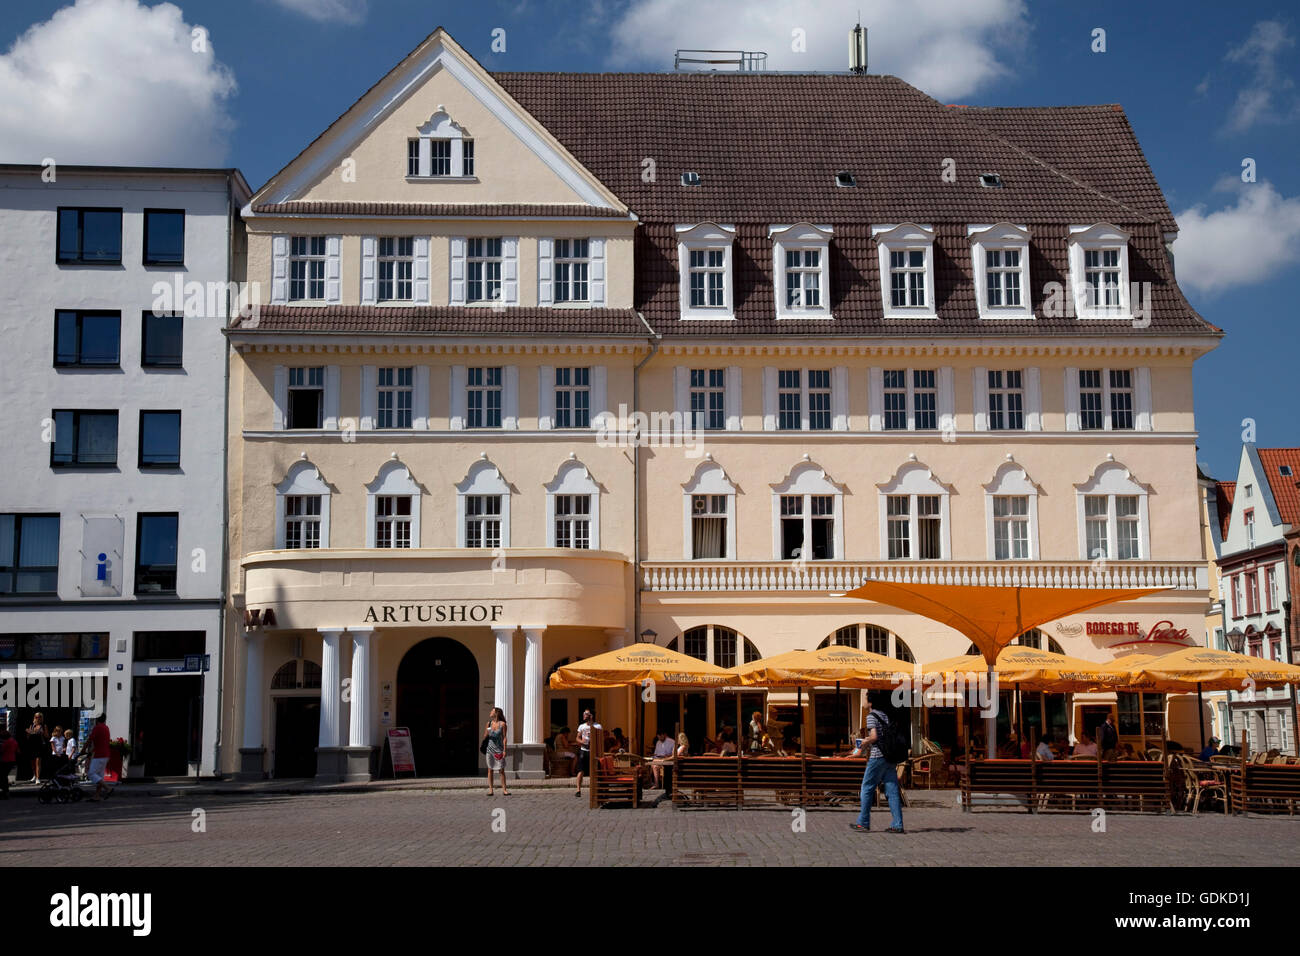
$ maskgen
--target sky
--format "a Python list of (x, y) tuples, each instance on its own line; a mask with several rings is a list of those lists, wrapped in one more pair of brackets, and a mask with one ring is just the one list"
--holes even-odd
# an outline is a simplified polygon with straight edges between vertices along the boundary
[(1227, 333), (1218, 348), (1196, 363), (1194, 389), (1200, 460), (1215, 478), (1234, 479), (1243, 436), (1268, 447), (1300, 445), (1300, 426), (1281, 398), (1299, 313), (1292, 293), (1300, 274), (1300, 13), (1290, 2), (1167, 0), (1077, 3), (1010, 0), (591, 0), (524, 0), (448, 5), (422, 0), (11, 0), (0, 9), (0, 162), (238, 166), (255, 189), (280, 169), (439, 24), (490, 70), (669, 70), (677, 48), (766, 50), (773, 70), (845, 70), (848, 31), (859, 18), (869, 28), (870, 72), (895, 74), (944, 102), (1010, 106), (1116, 103), (1122, 104), (1181, 228), (1174, 252), (1179, 283), (1194, 308)]

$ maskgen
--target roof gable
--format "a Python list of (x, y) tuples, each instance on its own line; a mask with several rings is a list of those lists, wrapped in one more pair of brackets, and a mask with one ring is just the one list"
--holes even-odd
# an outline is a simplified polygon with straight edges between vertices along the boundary
[[(1300, 527), (1300, 490), (1296, 483), (1300, 478), (1300, 448), (1258, 448), (1257, 452), (1262, 478), (1266, 482), (1276, 511), (1281, 521), (1294, 527)], [(1289, 475), (1282, 475), (1283, 467), (1290, 471)]]

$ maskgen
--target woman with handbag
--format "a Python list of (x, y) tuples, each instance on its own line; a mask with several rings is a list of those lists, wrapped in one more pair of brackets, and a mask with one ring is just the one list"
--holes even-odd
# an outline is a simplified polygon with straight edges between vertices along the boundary
[(503, 794), (509, 796), (509, 791), (506, 782), (505, 764), (507, 723), (502, 708), (494, 707), (490, 713), (480, 751), (485, 755), (488, 773), (489, 796), (494, 795), (494, 771), (500, 770)]

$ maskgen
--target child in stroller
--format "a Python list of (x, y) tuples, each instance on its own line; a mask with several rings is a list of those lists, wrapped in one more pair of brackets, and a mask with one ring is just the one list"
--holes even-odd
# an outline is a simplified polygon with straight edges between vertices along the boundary
[(67, 756), (52, 778), (44, 784), (38, 792), (38, 800), (41, 804), (78, 802), (86, 795), (77, 784), (79, 774), (75, 751), (71, 756)]

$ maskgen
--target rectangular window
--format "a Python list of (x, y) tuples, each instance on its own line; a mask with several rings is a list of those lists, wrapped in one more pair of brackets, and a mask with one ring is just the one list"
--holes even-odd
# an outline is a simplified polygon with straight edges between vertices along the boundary
[(1120, 248), (1106, 248), (1095, 250), (1085, 250), (1085, 280), (1088, 305), (1094, 309), (1116, 309), (1120, 307)]
[(413, 375), (414, 368), (409, 367), (379, 368), (377, 372), (378, 387), (376, 428), (391, 428), (408, 429), (412, 427)]
[(296, 367), (288, 369), (288, 388), (287, 429), (320, 429), (323, 424), (324, 390), (324, 367)]
[(800, 430), (802, 426), (802, 376), (800, 370), (780, 369), (778, 373), (778, 430)]
[(1022, 372), (1018, 370), (989, 370), (987, 374), (988, 390), (988, 430), (1024, 430), (1024, 393)]
[(1232, 577), (1232, 609), (1233, 617), (1237, 618), (1242, 616), (1240, 611), (1243, 601), (1242, 576), (1239, 574)]
[(555, 372), (555, 405), (554, 428), (590, 428), (590, 367), (556, 367)]
[(834, 497), (829, 495), (811, 495), (809, 499), (809, 520), (811, 539), (811, 558), (815, 560), (827, 560), (835, 558), (834, 545)]
[(942, 520), (940, 506), (940, 496), (925, 495), (916, 497), (917, 507), (917, 558), (921, 560), (939, 560), (942, 556)]
[(321, 300), (325, 297), (326, 254), (327, 244), (325, 236), (293, 236), (290, 243), (290, 278), (289, 299), (298, 301)]
[(138, 464), (141, 469), (156, 468), (178, 468), (180, 464), (181, 426), (181, 411), (147, 411), (141, 410), (140, 415), (139, 450)]
[(144, 252), (143, 261), (145, 265), (180, 265), (184, 264), (185, 228), (185, 210), (144, 209)]
[(1244, 523), (1246, 534), (1248, 548), (1255, 548), (1255, 517), (1253, 509), (1247, 509), (1244, 514)]
[(467, 369), (467, 405), (466, 428), (502, 428), (502, 377), (503, 369), (499, 367), (472, 367)]
[(463, 154), (463, 175), (468, 177), (475, 175), (474, 159), (474, 141), (466, 139), (462, 140)]
[(470, 548), (501, 548), (501, 522), (502, 504), (500, 495), (470, 495), (465, 497), (465, 547)]
[(1132, 430), (1134, 426), (1132, 370), (1111, 370), (1109, 373), (1111, 428), (1117, 430)]
[(51, 467), (105, 467), (117, 465), (118, 412), (114, 411), (55, 410), (53, 414), (55, 429), (54, 440), (51, 445)]
[(452, 171), (452, 145), (450, 139), (431, 139), (431, 161), (430, 176), (450, 176)]
[(918, 430), (937, 430), (937, 397), (936, 372), (932, 368), (923, 370), (913, 370), (913, 396), (914, 428)]
[(890, 251), (891, 304), (895, 307), (924, 307), (926, 303), (925, 280), (926, 273), (925, 262), (926, 251), (921, 249)]
[(1108, 557), (1109, 523), (1108, 498), (1104, 495), (1084, 497), (1085, 539), (1087, 557), (1091, 559)]
[(412, 547), (411, 534), (412, 495), (381, 495), (375, 497), (375, 548), (407, 549)]
[(986, 269), (987, 303), (989, 307), (996, 308), (1002, 307), (1017, 308), (1021, 307), (1020, 270), (1020, 259), (1021, 251), (1017, 249), (986, 250)]
[(994, 496), (993, 501), (994, 537), (995, 560), (1029, 559), (1028, 496)]
[(691, 307), (708, 308), (725, 308), (725, 271), (726, 249), (722, 248), (708, 248), (689, 250), (689, 275), (690, 303)]
[(316, 549), (320, 547), (321, 495), (291, 495), (285, 497), (285, 548), (290, 549)]
[(1140, 559), (1139, 512), (1138, 496), (1117, 496), (1115, 500), (1116, 506), (1116, 531), (1117, 557), (1122, 560)]
[(1102, 370), (1090, 369), (1080, 369), (1079, 374), (1080, 430), (1100, 430), (1105, 427), (1102, 382)]
[(692, 429), (724, 429), (726, 424), (725, 407), (725, 369), (691, 369), (689, 396), (690, 403), (691, 425)]
[(884, 429), (889, 430), (907, 430), (907, 396), (906, 371), (899, 369), (884, 369), (883, 373), (884, 401)]
[(1258, 572), (1251, 571), (1244, 574), (1246, 589), (1246, 611), (1247, 615), (1253, 615), (1259, 613)]
[(692, 495), (692, 555), (694, 559), (722, 559), (726, 557), (727, 495)]
[(467, 242), (467, 302), (498, 301), (502, 295), (502, 240), (498, 238), (469, 238)]
[(60, 207), (57, 212), (57, 240), (56, 259), (57, 263), (116, 264), (121, 263), (122, 210), (107, 208), (78, 208)]
[(183, 341), (182, 314), (157, 314), (145, 311), (142, 315), (142, 333), (141, 366), (147, 368), (160, 368), (181, 367), (183, 363)]
[(61, 310), (56, 312), (54, 366), (59, 367), (118, 367), (120, 363), (120, 313), (76, 310)]
[(418, 138), (408, 139), (407, 168), (407, 177), (415, 177), (419, 176), (419, 163), (420, 141)]
[(808, 410), (810, 430), (828, 430), (832, 429), (831, 380), (831, 373), (829, 369), (814, 369), (808, 371)]
[(804, 514), (803, 509), (804, 495), (782, 495), (780, 499), (781, 555), (782, 560), (794, 560), (805, 556), (803, 552), (804, 538)]
[(892, 495), (887, 497), (887, 535), (889, 559), (907, 559), (911, 558), (910, 537), (910, 497), (906, 495)]
[(555, 546), (559, 548), (590, 549), (590, 525), (591, 495), (556, 495), (554, 500), (555, 514)]
[(414, 237), (380, 237), (377, 244), (377, 257), (378, 275), (377, 298), (379, 302), (394, 301), (412, 301), (412, 279), (414, 259), (413, 248)]
[(135, 594), (168, 593), (177, 593), (178, 513), (143, 513), (138, 516), (137, 522)]
[(1271, 611), (1275, 611), (1279, 609), (1276, 566), (1271, 566), (1265, 570), (1265, 591), (1267, 599), (1267, 610)]
[(797, 249), (786, 251), (786, 307), (793, 309), (821, 309), (821, 249)]
[(589, 241), (585, 239), (557, 239), (554, 243), (554, 284), (553, 301), (558, 302), (589, 302)]
[(60, 517), (56, 514), (0, 514), (0, 594), (53, 594), (57, 592)]

